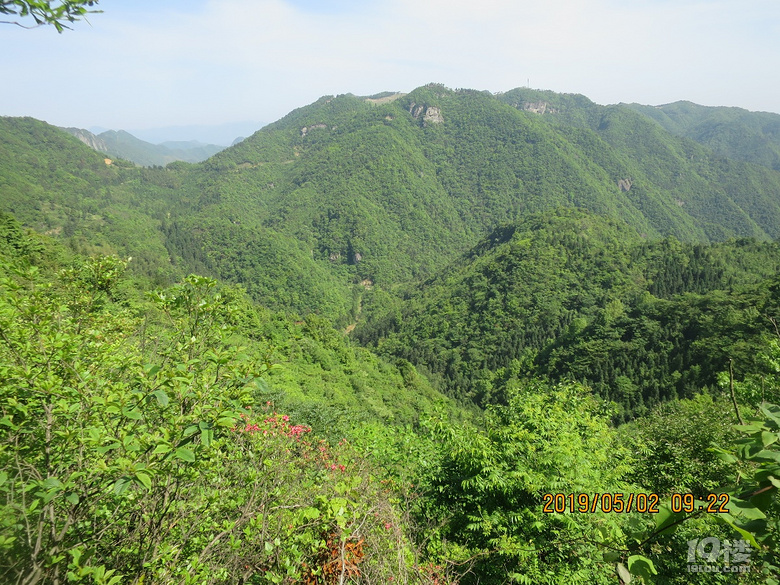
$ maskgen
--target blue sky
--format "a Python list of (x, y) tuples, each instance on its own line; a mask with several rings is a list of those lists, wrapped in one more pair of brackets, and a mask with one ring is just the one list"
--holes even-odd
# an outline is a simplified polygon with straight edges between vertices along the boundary
[(0, 43), (4, 57), (0, 66), (0, 115), (27, 115), (65, 126), (137, 129), (179, 125), (207, 125), (241, 121), (269, 122), (326, 94), (352, 93), (364, 96), (386, 90), (407, 91), (429, 82), (501, 92), (529, 83), (532, 87), (584, 94), (599, 103), (634, 102), (660, 104), (685, 99), (707, 105), (728, 105), (780, 113), (780, 4), (774, 0), (471, 0), (100, 0), (101, 13), (59, 35), (51, 28), (28, 30), (0, 24)]

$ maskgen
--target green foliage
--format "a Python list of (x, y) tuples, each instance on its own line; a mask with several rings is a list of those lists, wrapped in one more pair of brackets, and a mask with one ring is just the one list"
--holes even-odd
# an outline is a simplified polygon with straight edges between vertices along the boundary
[[(165, 509), (185, 491), (195, 470), (212, 456), (219, 460), (218, 446), (225, 428), (234, 425), (240, 409), (250, 398), (257, 369), (235, 357), (235, 351), (218, 338), (209, 340), (209, 351), (197, 351), (201, 315), (214, 310), (207, 300), (182, 293), (167, 299), (175, 307), (188, 313), (189, 330), (179, 339), (160, 339), (157, 363), (146, 363), (128, 335), (136, 326), (128, 313), (108, 314), (102, 308), (125, 265), (109, 257), (86, 264), (82, 270), (62, 273), (62, 285), (41, 281), (34, 268), (3, 281), (2, 332), (3, 426), (5, 430), (0, 458), (7, 478), (2, 487), (5, 502), (4, 531), (13, 544), (3, 571), (10, 580), (15, 575), (27, 575), (27, 583), (64, 578), (62, 559), (77, 550), (95, 567), (108, 563), (123, 573), (144, 558), (152, 562), (163, 537), (154, 527), (165, 527)], [(149, 505), (145, 520), (129, 526), (121, 520), (142, 496)], [(101, 517), (107, 524), (84, 535), (84, 527)], [(194, 292), (211, 284), (194, 278), (187, 284)], [(219, 330), (210, 330), (207, 334), (219, 336)]]
[(692, 139), (706, 146), (722, 156), (733, 159), (751, 162), (765, 166), (775, 170), (780, 170), (780, 145), (778, 129), (780, 125), (780, 117), (776, 114), (765, 112), (750, 112), (741, 108), (725, 107), (708, 107), (682, 101), (661, 106), (651, 107), (632, 104), (629, 107), (649, 117), (673, 134)]
[(645, 486), (650, 492), (668, 496), (673, 493), (694, 493), (700, 498), (722, 487), (726, 478), (732, 473), (731, 466), (719, 459), (711, 450), (712, 445), (726, 445), (737, 438), (733, 427), (735, 420), (730, 403), (704, 395), (699, 395), (689, 400), (671, 401), (658, 406), (648, 415), (620, 427), (620, 434), (626, 447), (634, 452), (641, 453), (641, 458), (637, 459), (629, 476), (634, 484)]
[(707, 246), (682, 243), (673, 238), (654, 242), (643, 241), (626, 226), (576, 210), (559, 210), (553, 213), (528, 216), (523, 222), (498, 229), (457, 262), (409, 293), (407, 303), (392, 302), (377, 293), (367, 296), (367, 314), (353, 333), (361, 342), (377, 347), (382, 354), (400, 357), (429, 372), (442, 390), (455, 397), (482, 405), (502, 401), (502, 381), (515, 360), (524, 364), (525, 371), (557, 379), (575, 379), (591, 385), (599, 394), (623, 407), (617, 418), (624, 420), (642, 413), (660, 401), (692, 396), (704, 388), (718, 389), (718, 374), (733, 359), (739, 381), (750, 372), (760, 375), (772, 369), (761, 357), (778, 307), (775, 273), (780, 265), (777, 245), (742, 239)]
[[(683, 241), (707, 241), (739, 236), (763, 239), (779, 234), (780, 208), (775, 200), (780, 174), (764, 168), (722, 159), (696, 144), (673, 137), (647, 118), (624, 107), (601, 107), (580, 96), (560, 96), (517, 90), (501, 95), (430, 85), (394, 100), (367, 100), (350, 95), (328, 96), (294, 112), (199, 165), (175, 165), (165, 169), (134, 169), (117, 160), (107, 166), (100, 156), (55, 129), (31, 120), (3, 119), (0, 134), (0, 189), (4, 210), (13, 212), (24, 224), (63, 238), (79, 253), (114, 253), (135, 258), (130, 271), (154, 285), (167, 285), (193, 270), (244, 285), (256, 301), (304, 314), (317, 311), (345, 325), (352, 321), (352, 285), (363, 282), (390, 288), (403, 281), (430, 276), (500, 224), (516, 221), (527, 214), (564, 207), (582, 208), (623, 221), (644, 236), (672, 235)], [(527, 109), (542, 102), (550, 105), (541, 116)]]
[[(687, 542), (707, 536), (748, 539), (769, 583), (776, 574), (777, 407), (767, 405), (734, 436), (727, 423), (737, 414), (721, 395), (739, 400), (739, 415), (777, 396), (778, 247), (762, 240), (780, 233), (777, 172), (720, 158), (692, 142), (675, 138), (627, 107), (598, 107), (584, 97), (516, 90), (499, 96), (431, 84), (404, 96), (323, 97), (201, 164), (141, 169), (104, 158), (58, 130), (32, 119), (0, 119), (0, 573), (6, 582), (315, 583), (570, 583), (647, 582), (704, 584), (726, 580), (686, 572)], [(725, 492), (731, 496), (729, 513), (681, 512), (666, 498), (657, 514), (543, 512), (545, 495)], [(436, 389), (460, 399), (470, 410), (457, 408)], [(645, 416), (619, 430), (612, 423)]]
[[(3, 0), (0, 4), (0, 13), (23, 18), (31, 17), (34, 21), (36, 26), (45, 25), (53, 25), (58, 33), (62, 33), (64, 29), (69, 28), (64, 22), (72, 23), (85, 18), (86, 14), (101, 12), (102, 11), (88, 9), (98, 4), (98, 0), (56, 0), (55, 2), (39, 0)], [(18, 22), (3, 22), (7, 24), (15, 24), (24, 28), (30, 28)]]
[[(384, 582), (391, 576), (402, 583), (421, 582), (409, 536), (410, 525), (396, 502), (393, 488), (375, 477), (370, 464), (344, 441), (335, 446), (313, 436), (310, 427), (291, 422), (289, 416), (251, 407), (264, 386), (259, 378), (270, 366), (241, 347), (231, 322), (241, 318), (241, 306), (231, 303), (236, 293), (221, 294), (212, 279), (190, 275), (182, 284), (150, 294), (151, 306), (124, 308), (111, 301), (126, 263), (104, 256), (60, 272), (56, 281), (41, 275), (37, 268), (11, 265), (0, 282), (0, 406), (0, 428), (0, 546), (3, 550), (0, 573), (5, 581), (30, 583), (89, 580), (99, 583), (136, 582), (277, 583), (319, 578), (323, 584), (347, 577), (350, 582)], [(327, 324), (311, 322), (312, 339), (327, 343)]]
[[(441, 518), (445, 526), (436, 545), (455, 555), (460, 566), (469, 568), (461, 577), (461, 583), (556, 583), (563, 579), (570, 583), (607, 583), (612, 581), (613, 566), (601, 561), (601, 553), (593, 537), (594, 533), (612, 537), (622, 534), (617, 517), (606, 514), (547, 514), (542, 511), (543, 494), (559, 493), (624, 492), (623, 478), (630, 464), (627, 452), (619, 446), (601, 404), (576, 385), (551, 386), (538, 381), (523, 385), (517, 384), (509, 393), (507, 406), (491, 406), (479, 428), (441, 428), (443, 447), (440, 462), (428, 479), (428, 498), (431, 503), (425, 514)], [(582, 532), (591, 536), (584, 539), (573, 536)]]
[(729, 513), (721, 514), (721, 519), (762, 551), (762, 573), (767, 576), (767, 583), (777, 583), (771, 579), (780, 575), (780, 559), (777, 554), (780, 525), (778, 518), (780, 507), (777, 496), (780, 485), (780, 451), (777, 444), (780, 439), (780, 406), (765, 402), (759, 408), (759, 415), (735, 427), (746, 436), (733, 442), (731, 450), (718, 450), (725, 461), (741, 463), (740, 483), (730, 490), (732, 497), (729, 507)]

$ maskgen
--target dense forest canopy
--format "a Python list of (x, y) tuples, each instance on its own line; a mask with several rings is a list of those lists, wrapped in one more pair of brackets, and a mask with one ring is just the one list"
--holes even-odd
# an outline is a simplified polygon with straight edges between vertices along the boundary
[(774, 115), (704, 109), (684, 102), (651, 110), (633, 105), (599, 106), (586, 98), (520, 88), (497, 95), (430, 84), (406, 94), (325, 96), (200, 163), (144, 167), (94, 151), (67, 132), (31, 118), (0, 118), (0, 559), (0, 576), (9, 583), (460, 583), (776, 583), (780, 457), (780, 279), (780, 174), (774, 162)]

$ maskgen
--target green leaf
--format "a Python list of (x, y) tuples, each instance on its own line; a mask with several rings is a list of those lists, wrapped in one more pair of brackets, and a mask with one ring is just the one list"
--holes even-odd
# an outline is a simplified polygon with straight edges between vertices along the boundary
[(143, 414), (136, 409), (132, 409), (126, 408), (121, 411), (127, 418), (134, 420), (139, 420), (143, 419)]
[(314, 519), (320, 517), (320, 512), (317, 508), (311, 507), (307, 507), (302, 510), (302, 513), (305, 519), (309, 520)]
[(621, 582), (627, 585), (631, 582), (632, 579), (631, 574), (622, 563), (617, 563), (616, 570)]
[(722, 461), (728, 464), (732, 464), (737, 462), (738, 460), (735, 456), (728, 452), (722, 449), (716, 448), (711, 448), (707, 451), (713, 452), (715, 456), (718, 460)]
[(153, 454), (164, 454), (170, 452), (172, 448), (170, 445), (166, 444), (160, 444), (155, 447)]
[(744, 432), (750, 434), (758, 432), (764, 430), (764, 426), (761, 422), (754, 423), (742, 425), (733, 425), (736, 430)]
[(656, 532), (660, 533), (666, 530), (669, 526), (674, 525), (667, 534), (673, 533), (679, 525), (674, 523), (681, 519), (686, 515), (683, 512), (675, 513), (666, 505), (659, 506), (659, 511), (655, 516)]
[(764, 448), (774, 443), (778, 440), (778, 434), (770, 432), (764, 431), (761, 433), (761, 437), (762, 443)]
[(780, 463), (780, 451), (767, 450), (765, 449), (760, 451), (751, 457), (749, 458), (753, 461), (771, 462), (775, 462)]
[(66, 495), (65, 499), (73, 505), (78, 505), (78, 504), (80, 500), (79, 495), (75, 492), (71, 492)]
[(144, 367), (145, 372), (148, 377), (152, 377), (156, 375), (161, 369), (161, 366), (152, 364), (145, 364)]
[(220, 413), (216, 423), (219, 426), (227, 427), (231, 427), (235, 425), (237, 420), (240, 418), (238, 413), (230, 410), (225, 410)]
[(125, 476), (121, 478), (115, 483), (113, 491), (117, 495), (121, 495), (125, 493), (132, 480), (131, 478)]
[(652, 560), (640, 555), (633, 555), (628, 558), (628, 567), (631, 574), (640, 576), (647, 582), (651, 582), (652, 576), (658, 574), (653, 564)]
[(163, 408), (167, 407), (169, 403), (169, 398), (166, 392), (162, 389), (158, 389), (151, 394), (156, 398), (159, 405)]
[(64, 488), (64, 486), (58, 478), (54, 477), (50, 477), (43, 481), (43, 487), (46, 489), (51, 490), (53, 489), (60, 490)]
[(187, 448), (179, 447), (175, 453), (176, 457), (184, 461), (191, 462), (195, 462), (195, 456), (193, 451)]
[(770, 476), (776, 477), (780, 477), (780, 465), (763, 465), (758, 472), (757, 471), (753, 479), (760, 484), (769, 481)]
[(733, 518), (727, 514), (719, 514), (720, 519), (737, 532), (755, 548), (761, 551), (761, 547), (752, 533), (736, 525)]
[(764, 403), (759, 407), (762, 413), (769, 419), (774, 422), (776, 426), (780, 427), (780, 407), (776, 405)]
[(151, 490), (151, 479), (149, 475), (143, 472), (139, 471), (140, 472), (136, 472), (135, 479), (141, 484), (148, 490)]
[(756, 520), (765, 519), (766, 516), (763, 512), (750, 502), (733, 498), (732, 497), (726, 506), (731, 515), (742, 520)]

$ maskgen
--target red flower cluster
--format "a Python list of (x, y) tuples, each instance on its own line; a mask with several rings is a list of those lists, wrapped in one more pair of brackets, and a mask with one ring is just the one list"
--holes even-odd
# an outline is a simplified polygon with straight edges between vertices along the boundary
[[(291, 425), (289, 415), (282, 415), (274, 411), (268, 415), (259, 423), (251, 423), (247, 414), (241, 414), (242, 426), (232, 428), (232, 432), (253, 434), (262, 432), (263, 436), (294, 438), (302, 451), (300, 455), (303, 461), (316, 463), (325, 470), (345, 472), (348, 468), (338, 461), (338, 455), (331, 452), (330, 446), (324, 439), (314, 443), (304, 438), (304, 434), (312, 432), (312, 428), (304, 425)], [(348, 445), (347, 440), (343, 439), (338, 444), (342, 447)], [(267, 413), (271, 409), (267, 406), (263, 409)], [(285, 452), (290, 453), (289, 448)]]
[(262, 427), (259, 423), (249, 423), (247, 415), (243, 414), (240, 417), (247, 422), (244, 426), (231, 429), (235, 432), (244, 432), (248, 433), (261, 432), (265, 435), (278, 436), (285, 436), (299, 438), (305, 433), (311, 432), (312, 428), (302, 425), (289, 425), (289, 415), (280, 415), (274, 411), (273, 415), (264, 419)]

